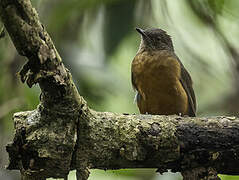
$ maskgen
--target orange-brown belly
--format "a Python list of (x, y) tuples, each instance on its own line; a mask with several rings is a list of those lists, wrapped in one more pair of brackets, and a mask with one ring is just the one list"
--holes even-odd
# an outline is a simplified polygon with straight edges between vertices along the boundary
[(188, 114), (188, 98), (186, 92), (181, 84), (180, 79), (181, 72), (180, 65), (178, 61), (172, 58), (168, 57), (163, 57), (162, 60), (157, 59), (153, 58), (150, 58), (144, 61), (134, 62), (134, 66), (132, 70), (134, 71), (135, 77), (135, 81), (138, 90), (141, 97), (139, 98), (137, 103), (141, 114), (146, 114), (144, 113), (153, 114), (160, 114), (164, 115), (179, 114), (183, 115)]
[(188, 114), (188, 101), (187, 96), (185, 92), (181, 86), (180, 82), (173, 84), (165, 84), (162, 82), (160, 83), (151, 84), (149, 85), (141, 88), (141, 93), (139, 94), (143, 93), (143, 95), (139, 100), (137, 103), (141, 114), (146, 114), (144, 113), (153, 114), (169, 115), (176, 114), (181, 114), (183, 115)]

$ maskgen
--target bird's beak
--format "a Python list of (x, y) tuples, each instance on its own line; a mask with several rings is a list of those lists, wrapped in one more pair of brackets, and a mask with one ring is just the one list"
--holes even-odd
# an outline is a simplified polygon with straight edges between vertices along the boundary
[(143, 37), (147, 37), (147, 36), (144, 31), (144, 30), (140, 28), (136, 28), (136, 31), (142, 35)]
[(145, 30), (144, 30), (140, 28), (136, 28), (136, 31), (141, 34), (141, 41), (142, 39), (141, 44), (142, 42), (145, 46), (150, 47), (153, 49), (156, 48), (152, 45), (154, 44), (150, 37), (149, 38), (148, 34), (146, 34)]

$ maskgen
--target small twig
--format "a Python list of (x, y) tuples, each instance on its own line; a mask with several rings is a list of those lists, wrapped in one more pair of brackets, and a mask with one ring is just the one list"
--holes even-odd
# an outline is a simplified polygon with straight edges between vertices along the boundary
[(4, 26), (3, 26), (0, 31), (0, 39), (5, 37), (5, 33), (6, 35), (5, 30)]

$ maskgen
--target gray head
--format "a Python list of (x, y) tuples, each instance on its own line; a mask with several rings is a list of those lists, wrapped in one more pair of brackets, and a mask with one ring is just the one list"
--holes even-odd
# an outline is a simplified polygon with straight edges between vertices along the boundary
[(144, 49), (155, 50), (169, 50), (174, 51), (173, 44), (170, 36), (164, 30), (156, 28), (148, 29), (145, 30), (138, 28), (135, 29), (141, 34), (141, 40), (140, 49)]

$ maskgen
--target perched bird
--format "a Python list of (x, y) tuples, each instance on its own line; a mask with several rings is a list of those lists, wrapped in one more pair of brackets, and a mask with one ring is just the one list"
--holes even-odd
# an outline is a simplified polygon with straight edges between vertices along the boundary
[(141, 42), (137, 53), (132, 62), (131, 69), (131, 78), (133, 87), (136, 91), (136, 99), (139, 110), (141, 114), (148, 114), (171, 115), (175, 114), (180, 115), (196, 116), (196, 100), (190, 75), (174, 52), (173, 44), (171, 38), (164, 30), (155, 28), (151, 29), (143, 30), (139, 28), (135, 28), (141, 35)]

